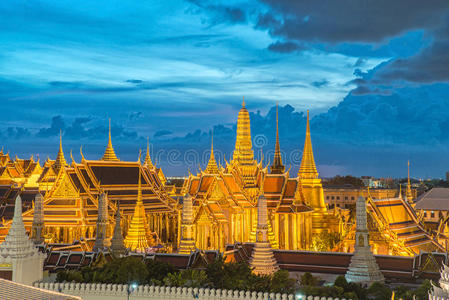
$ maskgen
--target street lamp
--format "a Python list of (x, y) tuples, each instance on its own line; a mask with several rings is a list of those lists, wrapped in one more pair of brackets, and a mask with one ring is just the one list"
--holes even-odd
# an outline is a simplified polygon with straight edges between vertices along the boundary
[(138, 286), (137, 283), (132, 283), (130, 286), (128, 283), (127, 294), (128, 300), (130, 299), (130, 294), (137, 289)]

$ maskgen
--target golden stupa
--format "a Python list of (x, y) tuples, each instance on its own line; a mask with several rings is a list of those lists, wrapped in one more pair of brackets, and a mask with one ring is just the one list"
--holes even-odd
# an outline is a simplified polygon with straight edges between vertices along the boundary
[(139, 172), (138, 190), (138, 194), (137, 201), (135, 208), (124, 243), (126, 248), (129, 248), (131, 251), (144, 252), (154, 244), (151, 232), (149, 228), (143, 203), (142, 198), (141, 177)]

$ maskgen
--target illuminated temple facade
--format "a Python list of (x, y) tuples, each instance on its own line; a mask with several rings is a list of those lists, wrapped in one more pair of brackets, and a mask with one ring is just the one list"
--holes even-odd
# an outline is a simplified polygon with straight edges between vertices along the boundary
[[(66, 250), (100, 251), (107, 250), (123, 255), (128, 251), (144, 252), (148, 251), (162, 251), (188, 254), (196, 249), (225, 251), (226, 245), (241, 243), (255, 243), (257, 239), (257, 227), (259, 199), (264, 199), (266, 207), (266, 235), (271, 249), (302, 250), (317, 250), (316, 241), (325, 238), (327, 233), (337, 234), (342, 240), (329, 251), (351, 252), (354, 248), (355, 227), (350, 218), (349, 210), (337, 208), (329, 209), (325, 204), (322, 183), (315, 164), (308, 113), (307, 114), (305, 136), (301, 163), (297, 174), (292, 174), (283, 164), (279, 140), (278, 115), (276, 109), (276, 129), (274, 154), (271, 165), (266, 165), (255, 159), (251, 135), (250, 116), (244, 102), (238, 114), (236, 138), (232, 158), (223, 165), (219, 165), (215, 159), (212, 139), (210, 157), (206, 168), (195, 174), (189, 173), (181, 187), (176, 188), (167, 184), (163, 171), (152, 163), (148, 145), (144, 160), (139, 157), (136, 161), (121, 161), (115, 152), (110, 133), (104, 153), (100, 158), (92, 160), (86, 158), (80, 148), (81, 162), (76, 162), (70, 154), (70, 164), (65, 158), (61, 138), (55, 161), (48, 159), (41, 165), (39, 158), (13, 159), (1, 149), (0, 154), (0, 244), (4, 239), (13, 221), (15, 199), (20, 194), (24, 226), (36, 244), (44, 243), (62, 246)], [(367, 224), (369, 229), (371, 249), (375, 254), (414, 255), (422, 251), (445, 251), (443, 239), (447, 235), (440, 234), (438, 239), (416, 210), (409, 179), (405, 196), (377, 199), (367, 196)]]
[(313, 245), (313, 235), (322, 232), (340, 231), (346, 213), (340, 210), (330, 211), (325, 207), (322, 184), (317, 171), (313, 155), (308, 116), (304, 150), (300, 169), (296, 177), (291, 177), (289, 171), (285, 171), (282, 161), (279, 142), (279, 133), (277, 129), (275, 152), (273, 163), (270, 168), (255, 160), (252, 145), (249, 114), (243, 101), (242, 107), (238, 115), (236, 142), (232, 158), (226, 166), (218, 166), (214, 156), (212, 144), (210, 158), (207, 167), (196, 175), (190, 174), (183, 187), (183, 193), (193, 198), (193, 234), (196, 247), (200, 249), (224, 249), (226, 244), (252, 242), (256, 242), (257, 216), (257, 202), (263, 191), (267, 203), (268, 215), (268, 238), (272, 248), (277, 248), (293, 250), (312, 249)]
[[(84, 250), (91, 250), (94, 246), (97, 230), (97, 220), (103, 206), (100, 200), (107, 201), (106, 213), (99, 216), (105, 228), (101, 228), (106, 240), (111, 238), (114, 230), (116, 210), (119, 204), (122, 233), (131, 250), (146, 250), (133, 247), (132, 238), (141, 239), (141, 236), (128, 235), (128, 229), (132, 228), (133, 218), (137, 209), (146, 222), (145, 228), (147, 228), (146, 237), (150, 246), (163, 245), (169, 251), (176, 245), (178, 237), (178, 212), (177, 201), (170, 197), (165, 188), (165, 178), (160, 170), (153, 165), (148, 150), (144, 161), (120, 161), (115, 153), (109, 132), (109, 140), (103, 156), (97, 160), (87, 160), (80, 149), (82, 160), (78, 163), (73, 159), (69, 165), (64, 156), (61, 140), (56, 160), (46, 160), (42, 167), (32, 158), (24, 162), (11, 161), (8, 154), (0, 153), (1, 171), (4, 175), (0, 193), (2, 200), (0, 211), (2, 222), (0, 229), (0, 239), (3, 240), (12, 221), (14, 207), (10, 200), (20, 193), (23, 200), (22, 208), (25, 227), (33, 236), (37, 230), (32, 230), (36, 206), (42, 214), (41, 234), (46, 243), (70, 244), (77, 240), (87, 241)], [(42, 204), (35, 205), (36, 199), (43, 196)], [(40, 167), (39, 177), (34, 175)], [(19, 176), (12, 176), (14, 171)]]

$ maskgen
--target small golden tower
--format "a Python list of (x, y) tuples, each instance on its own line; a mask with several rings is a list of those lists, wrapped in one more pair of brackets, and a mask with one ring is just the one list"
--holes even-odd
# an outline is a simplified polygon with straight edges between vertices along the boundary
[(191, 195), (187, 194), (183, 199), (182, 215), (181, 226), (181, 234), (179, 247), (178, 254), (189, 254), (195, 250), (194, 229), (193, 218), (194, 220), (193, 213), (193, 207)]
[(103, 156), (102, 159), (104, 161), (119, 161), (119, 160), (116, 155), (114, 149), (112, 145), (111, 136), (111, 119), (109, 119), (109, 138), (108, 143)]
[(62, 145), (62, 133), (60, 130), (60, 140), (58, 153), (55, 161), (54, 166), (55, 170), (58, 171), (63, 167), (64, 167), (68, 164), (67, 163), (64, 156)]
[(278, 123), (279, 125), (278, 114), (278, 102), (276, 105), (276, 141), (274, 158), (273, 163), (270, 169), (271, 174), (280, 174), (284, 173), (285, 169), (285, 167), (282, 163), (282, 159), (280, 150), (279, 137), (279, 128)]
[(152, 245), (152, 238), (150, 230), (148, 224), (142, 199), (141, 176), (139, 171), (138, 189), (138, 193), (137, 202), (135, 208), (124, 243), (125, 243), (125, 247), (130, 249), (131, 251), (144, 252)]
[(211, 145), (211, 152), (208, 164), (204, 172), (208, 174), (217, 174), (219, 173), (217, 164), (214, 156), (213, 139), (213, 134), (212, 132)]

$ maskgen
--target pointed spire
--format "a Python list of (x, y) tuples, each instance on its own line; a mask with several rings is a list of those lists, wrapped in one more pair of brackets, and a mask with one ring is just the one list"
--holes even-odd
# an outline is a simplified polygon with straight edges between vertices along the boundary
[(407, 163), (408, 169), (407, 184), (406, 195), (406, 199), (410, 201), (413, 200), (413, 195), (411, 187), (410, 172), (410, 163), (409, 159)]
[(218, 174), (218, 167), (216, 161), (215, 162), (213, 143), (213, 130), (211, 136), (211, 152), (208, 164), (204, 172), (210, 174)]
[(151, 159), (150, 154), (149, 137), (147, 137), (147, 147), (146, 154), (145, 158), (144, 165), (151, 169), (155, 168), (154, 167), (154, 166)]
[(242, 104), (242, 108), (245, 108), (245, 104), (244, 95), (243, 97)]
[(235, 148), (233, 154), (233, 160), (239, 165), (250, 165), (254, 163), (254, 153), (252, 149), (252, 144), (250, 126), (250, 119), (248, 111), (245, 106), (245, 102), (243, 99), (241, 111), (239, 111), (237, 123), (237, 134)]
[(111, 119), (109, 119), (109, 136), (108, 143), (103, 156), (102, 159), (104, 161), (119, 161), (119, 160), (116, 155), (114, 149), (112, 145), (111, 132)]
[(306, 133), (304, 146), (302, 159), (299, 171), (298, 172), (298, 177), (312, 179), (318, 178), (318, 174), (315, 163), (314, 158), (311, 140), (310, 130), (309, 117), (309, 110), (307, 110), (307, 116)]
[(146, 217), (145, 209), (143, 203), (142, 198), (141, 175), (139, 168), (138, 183), (138, 189), (137, 200), (133, 216), (132, 217), (128, 232), (124, 242), (126, 247), (131, 249), (131, 251), (145, 252), (151, 245), (153, 241)]
[(61, 168), (66, 166), (67, 164), (67, 163), (64, 156), (62, 145), (62, 131), (60, 131), (60, 140), (58, 153), (54, 164), (55, 168), (55, 169), (59, 171)]
[(120, 256), (126, 253), (126, 249), (124, 245), (124, 239), (122, 234), (121, 225), (120, 203), (121, 202), (117, 201), (116, 210), (115, 225), (112, 239), (111, 240), (111, 249), (112, 253), (116, 256)]
[(6, 237), (4, 242), (0, 246), (0, 253), (2, 253), (2, 256), (8, 255), (12, 258), (21, 258), (36, 255), (38, 251), (26, 233), (25, 228), (22, 217), (22, 201), (20, 195), (17, 195), (15, 202), (14, 215), (11, 226)]
[(278, 107), (278, 103), (276, 103), (276, 137), (275, 152), (274, 157), (273, 164), (270, 169), (271, 173), (274, 174), (280, 174), (284, 173), (285, 169), (285, 167), (282, 163), (282, 159), (280, 150), (279, 137), (279, 130)]
[(268, 217), (267, 200), (264, 194), (263, 186), (264, 178), (262, 178), (262, 184), (261, 193), (258, 200), (257, 209), (257, 219), (256, 240), (250, 260), (250, 264), (253, 269), (253, 272), (259, 275), (269, 275), (279, 270), (279, 267), (273, 253), (268, 237)]

